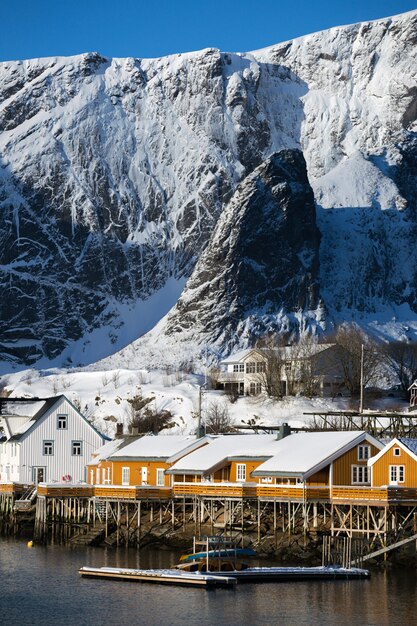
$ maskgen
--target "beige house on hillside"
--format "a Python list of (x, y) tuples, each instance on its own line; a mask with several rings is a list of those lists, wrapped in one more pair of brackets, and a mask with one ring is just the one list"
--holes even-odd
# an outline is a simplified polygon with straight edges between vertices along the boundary
[(335, 344), (310, 344), (304, 348), (297, 345), (268, 349), (258, 348), (242, 350), (233, 354), (220, 362), (221, 371), (218, 382), (220, 388), (233, 390), (240, 395), (256, 395), (270, 392), (273, 386), (275, 389), (275, 395), (294, 395), (298, 393), (306, 393), (306, 395), (331, 396), (336, 395), (341, 392), (344, 387), (343, 380), (343, 373), (338, 354), (340, 348)]

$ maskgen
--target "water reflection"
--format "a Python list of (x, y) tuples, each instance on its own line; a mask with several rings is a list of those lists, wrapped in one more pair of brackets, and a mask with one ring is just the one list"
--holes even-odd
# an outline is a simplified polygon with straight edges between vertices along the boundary
[(415, 615), (417, 606), (416, 571), (404, 569), (374, 574), (370, 581), (353, 581), (255, 584), (241, 585), (234, 590), (221, 589), (209, 591), (198, 589), (98, 580), (80, 579), (78, 569), (81, 565), (144, 568), (164, 568), (178, 560), (178, 552), (159, 550), (68, 549), (57, 546), (27, 548), (26, 543), (0, 539), (0, 572), (2, 584), (0, 594), (1, 622), (10, 626), (62, 626), (91, 626), (107, 624), (112, 626), (169, 625), (183, 624), (205, 626), (224, 623), (229, 626), (280, 625), (348, 625), (357, 624), (381, 626), (395, 624), (409, 625), (417, 623)]

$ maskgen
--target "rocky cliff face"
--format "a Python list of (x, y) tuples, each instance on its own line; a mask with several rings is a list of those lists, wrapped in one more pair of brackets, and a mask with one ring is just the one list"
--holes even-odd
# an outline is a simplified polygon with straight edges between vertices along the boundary
[[(1, 358), (11, 363), (87, 363), (115, 351), (149, 330), (176, 303), (186, 280), (194, 273), (169, 321), (158, 324), (159, 337), (186, 335), (198, 350), (203, 337), (212, 337), (219, 350), (243, 344), (274, 319), (283, 328), (308, 323), (322, 326), (353, 317), (385, 334), (412, 335), (417, 307), (416, 234), (417, 13), (335, 29), (252, 53), (228, 54), (212, 49), (160, 59), (106, 59), (97, 54), (0, 64), (0, 283), (3, 289), (0, 304)], [(212, 317), (192, 335), (191, 303), (199, 281), (215, 281), (216, 249), (222, 249), (230, 267), (230, 276), (222, 272), (230, 308), (224, 328), (211, 333)], [(301, 149), (316, 201), (316, 220), (322, 238), (317, 260), (317, 231), (296, 151), (270, 157), (279, 151)], [(253, 227), (260, 214), (271, 223), (272, 232), (285, 243), (282, 258), (265, 235), (261, 262), (253, 252), (267, 232)], [(274, 163), (283, 157), (293, 160), (288, 179), (274, 185)], [(208, 287), (202, 290), (205, 312), (219, 306)], [(304, 188), (300, 204), (293, 185)], [(240, 222), (241, 232), (232, 231), (233, 218)], [(296, 286), (293, 291), (289, 281), (293, 272)], [(140, 350), (144, 339), (133, 347)]]
[(227, 352), (235, 346), (236, 335), (250, 343), (269, 332), (287, 333), (298, 332), (303, 323), (316, 325), (319, 305), (319, 251), (320, 235), (317, 228), (313, 193), (308, 181), (304, 158), (299, 150), (285, 150), (270, 157), (242, 181), (219, 219), (215, 230), (205, 250), (200, 257), (183, 293), (166, 323), (166, 335), (175, 341), (177, 333), (181, 342), (189, 342), (197, 334), (204, 338), (205, 344)]

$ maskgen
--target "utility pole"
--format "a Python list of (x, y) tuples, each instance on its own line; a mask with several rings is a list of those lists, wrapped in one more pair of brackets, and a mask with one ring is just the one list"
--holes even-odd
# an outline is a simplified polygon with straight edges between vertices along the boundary
[(203, 428), (201, 424), (202, 408), (202, 392), (204, 387), (205, 389), (205, 384), (199, 387), (198, 406), (198, 420), (197, 431), (196, 433), (198, 438), (204, 436), (205, 434), (205, 428)]
[[(361, 354), (360, 375), (360, 399), (359, 412), (362, 416), (363, 412), (364, 388), (364, 345), (362, 342), (361, 347)], [(361, 425), (363, 428), (363, 417), (361, 421)]]

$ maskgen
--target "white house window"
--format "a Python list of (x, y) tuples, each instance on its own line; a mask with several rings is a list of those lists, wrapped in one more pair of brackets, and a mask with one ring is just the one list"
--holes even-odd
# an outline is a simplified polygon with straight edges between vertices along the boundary
[(233, 372), (237, 373), (238, 372), (244, 372), (244, 365), (243, 363), (241, 364), (234, 364), (233, 367)]
[(401, 455), (401, 451), (399, 447), (394, 447), (393, 452), (394, 456), (399, 456)]
[(264, 373), (266, 370), (266, 366), (265, 362), (258, 362), (256, 365), (257, 373)]
[(58, 415), (57, 418), (57, 428), (58, 430), (67, 429), (68, 427), (68, 416), (66, 415)]
[(156, 473), (156, 478), (157, 486), (164, 486), (165, 482), (164, 469), (162, 468), (157, 468)]
[(246, 481), (246, 466), (247, 465), (238, 463), (237, 466), (236, 471), (237, 477), (237, 481), (242, 482)]
[(250, 391), (249, 389), (250, 395), (255, 395), (256, 393), (256, 384), (253, 382), (251, 382), (250, 385)]
[(256, 373), (256, 363), (254, 362), (250, 362), (246, 363), (246, 373)]
[(405, 466), (403, 465), (391, 465), (389, 468), (389, 473), (390, 481), (389, 479), (390, 484), (404, 483), (405, 479)]
[(43, 455), (48, 456), (52, 456), (54, 453), (54, 442), (52, 441), (44, 441), (43, 444)]
[(352, 484), (370, 484), (370, 468), (366, 466), (352, 466)]
[(257, 395), (261, 394), (262, 390), (262, 384), (260, 383), (256, 383), (256, 393)]
[(82, 456), (82, 442), (80, 441), (73, 441), (72, 444), (72, 450), (71, 454), (74, 456)]
[(370, 457), (370, 446), (368, 445), (359, 445), (358, 448), (358, 460), (368, 460)]
[(122, 485), (129, 485), (130, 483), (130, 468), (128, 467), (122, 467)]

